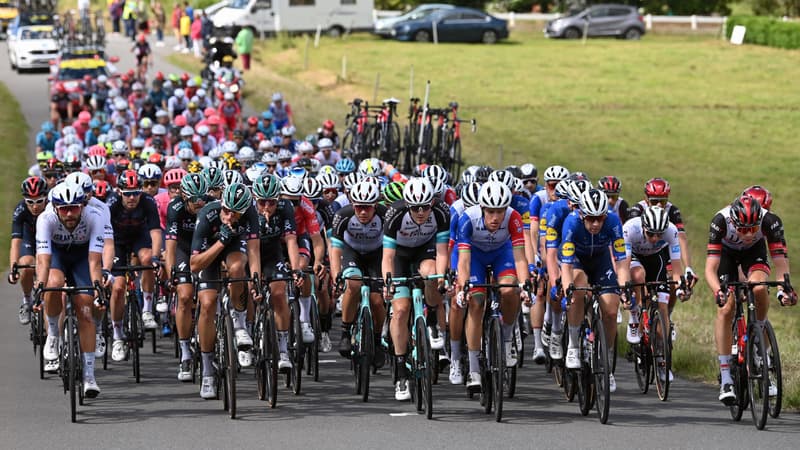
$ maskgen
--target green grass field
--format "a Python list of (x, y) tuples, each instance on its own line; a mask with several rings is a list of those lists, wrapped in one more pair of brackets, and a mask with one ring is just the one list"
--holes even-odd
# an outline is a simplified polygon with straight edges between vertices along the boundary
[[(588, 172), (595, 179), (611, 173), (623, 179), (623, 196), (633, 203), (641, 198), (643, 182), (653, 176), (665, 177), (672, 183), (672, 199), (681, 209), (687, 225), (695, 272), (703, 274), (708, 223), (714, 214), (749, 184), (760, 183), (772, 190), (775, 210), (784, 219), (791, 254), (798, 250), (800, 211), (790, 206), (800, 193), (794, 178), (798, 155), (796, 131), (800, 122), (800, 91), (791, 88), (800, 73), (796, 61), (800, 53), (753, 46), (734, 47), (708, 35), (648, 35), (639, 43), (611, 39), (591, 40), (586, 43), (543, 39), (538, 27), (528, 25), (528, 31), (513, 31), (511, 40), (494, 46), (451, 44), (437, 46), (383, 41), (364, 34), (341, 40), (322, 39), (319, 49), (308, 48), (308, 70), (304, 70), (305, 38), (267, 40), (255, 50), (256, 69), (247, 75), (246, 95), (256, 109), (265, 106), (272, 91), (281, 90), (295, 109), (300, 134), (310, 133), (329, 116), (342, 125), (348, 109), (345, 102), (356, 96), (372, 100), (376, 75), (381, 74), (377, 99), (393, 96), (403, 100), (399, 111), (405, 111), (409, 94), (409, 76), (413, 65), (415, 96), (423, 96), (425, 80), (431, 80), (431, 105), (442, 106), (455, 99), (461, 104), (460, 116), (478, 118), (478, 132), (463, 138), (466, 157), (472, 163), (504, 164), (534, 162), (542, 170), (553, 163)], [(717, 310), (703, 282), (690, 302), (679, 306), (674, 315), (679, 334), (674, 364), (680, 374), (715, 382), (717, 373), (712, 324)], [(773, 303), (771, 318), (778, 332), (784, 364), (785, 402), (796, 409), (800, 403), (800, 309), (783, 309)], [(342, 57), (347, 57), (347, 80), (340, 80)]]

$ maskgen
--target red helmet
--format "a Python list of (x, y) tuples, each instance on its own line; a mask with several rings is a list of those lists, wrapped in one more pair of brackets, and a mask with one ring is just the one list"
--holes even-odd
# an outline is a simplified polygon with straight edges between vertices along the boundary
[(135, 76), (135, 71), (133, 69), (129, 69), (127, 72), (128, 77), (130, 78), (134, 78)]
[(621, 189), (621, 181), (617, 177), (613, 176), (603, 176), (599, 181), (597, 185), (598, 189), (603, 191), (607, 194), (618, 194)]
[(46, 194), (48, 189), (45, 180), (40, 177), (33, 176), (25, 179), (21, 185), (21, 189), (23, 197), (28, 198), (34, 198), (39, 197)]
[(62, 162), (55, 158), (51, 158), (47, 160), (43, 169), (44, 172), (63, 172), (64, 167)]
[(130, 77), (126, 74), (122, 74), (120, 78), (123, 83), (126, 83), (130, 81)]
[(163, 72), (159, 71), (158, 70), (155, 74), (154, 78), (158, 80), (163, 81), (165, 78)]
[(146, 42), (146, 38), (145, 34), (141, 33), (138, 38), (139, 42), (143, 43)]
[(219, 116), (215, 114), (215, 115), (210, 116), (207, 121), (208, 125), (220, 125), (221, 121)]
[(253, 126), (257, 126), (258, 124), (258, 118), (254, 116), (250, 116), (247, 120), (248, 125)]
[(89, 157), (94, 156), (101, 156), (105, 157), (107, 153), (107, 152), (106, 148), (102, 145), (101, 144), (97, 144), (90, 147), (88, 151), (88, 155)]
[(66, 88), (63, 82), (58, 82), (55, 84), (55, 88), (56, 92), (60, 93), (64, 93), (66, 92)]
[(187, 120), (185, 116), (181, 115), (177, 115), (173, 121), (175, 126), (178, 127), (183, 127), (187, 125)]
[(121, 173), (129, 168), (130, 162), (127, 158), (123, 158), (119, 160), (118, 160), (115, 165), (116, 170)]
[(733, 225), (740, 228), (745, 227), (753, 227), (761, 224), (762, 209), (760, 203), (754, 198), (748, 195), (742, 195), (731, 204), (729, 213), (731, 221)]
[(772, 200), (771, 193), (765, 188), (759, 185), (754, 185), (747, 188), (743, 191), (742, 195), (747, 195), (756, 199), (762, 208), (767, 210), (771, 208)]
[(190, 76), (187, 72), (185, 72), (181, 75), (181, 79), (184, 83), (189, 80)]
[(87, 74), (87, 75), (84, 76), (83, 79), (85, 82), (91, 82), (92, 80), (92, 76)]
[(204, 117), (208, 118), (213, 115), (215, 115), (217, 111), (212, 107), (208, 107), (203, 111)]
[(669, 196), (670, 192), (670, 186), (669, 182), (662, 178), (651, 178), (645, 185), (644, 191), (646, 197), (665, 198)]
[(157, 164), (161, 164), (163, 161), (163, 156), (159, 153), (154, 153), (149, 156), (148, 161), (150, 163)]
[(104, 180), (94, 180), (93, 184), (93, 188), (94, 196), (103, 201), (105, 201), (108, 194), (109, 186), (108, 182)]
[(136, 190), (141, 187), (139, 181), (137, 173), (135, 170), (125, 170), (120, 173), (118, 178), (117, 185), (121, 190)]
[(335, 126), (335, 122), (329, 119), (323, 122), (323, 128), (327, 129), (328, 130), (333, 130)]
[(87, 111), (81, 111), (78, 115), (78, 121), (81, 122), (89, 122), (92, 118), (91, 114)]

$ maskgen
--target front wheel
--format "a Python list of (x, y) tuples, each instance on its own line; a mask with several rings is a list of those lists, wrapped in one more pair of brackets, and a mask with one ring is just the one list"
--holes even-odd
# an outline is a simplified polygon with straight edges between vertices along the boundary
[(668, 319), (661, 315), (660, 311), (655, 311), (651, 320), (650, 341), (652, 347), (653, 365), (655, 373), (655, 380), (658, 396), (661, 401), (666, 401), (668, 397), (670, 384), (671, 360), (671, 334), (667, 323)]
[(607, 422), (609, 414), (610, 392), (609, 387), (611, 371), (611, 366), (609, 356), (609, 349), (602, 320), (599, 318), (595, 321), (594, 338), (594, 342), (592, 354), (592, 369), (594, 376), (596, 394), (596, 407), (600, 421), (603, 425)]
[(236, 378), (238, 361), (237, 350), (234, 341), (234, 330), (231, 315), (225, 312), (225, 346), (223, 366), (222, 368), (225, 372), (225, 392), (227, 397), (228, 409), (231, 420), (236, 418)]
[(431, 39), (431, 34), (429, 31), (425, 30), (420, 30), (415, 33), (414, 37), (414, 41), (419, 42), (429, 42), (433, 39)]
[(76, 420), (78, 383), (77, 376), (78, 364), (80, 364), (80, 360), (76, 350), (78, 346), (76, 340), (75, 332), (76, 328), (75, 319), (73, 316), (68, 316), (64, 324), (64, 333), (61, 335), (68, 338), (62, 347), (61, 364), (61, 370), (67, 372), (63, 374), (66, 378), (66, 387), (69, 392), (71, 422), (75, 424)]
[(420, 394), (417, 400), (418, 410), (424, 410), (426, 414), (426, 419), (431, 419), (433, 411), (432, 398), (432, 374), (433, 370), (430, 346), (427, 330), (424, 319), (418, 318), (416, 323), (415, 360), (414, 368), (416, 372), (412, 375), (416, 378), (416, 384), (420, 385), (416, 393)]
[(764, 325), (764, 334), (766, 341), (766, 349), (770, 388), (769, 405), (769, 413), (771, 417), (775, 418), (779, 417), (782, 406), (782, 379), (780, 354), (777, 340), (771, 323), (767, 320)]
[(498, 37), (496, 32), (492, 30), (485, 30), (482, 34), (481, 38), (481, 42), (489, 45), (494, 44), (498, 41)]
[(629, 28), (623, 33), (622, 37), (627, 40), (640, 40), (642, 36), (642, 31), (637, 28)]
[(766, 367), (766, 363), (765, 359), (767, 354), (766, 346), (762, 327), (756, 324), (750, 324), (748, 328), (747, 351), (747, 364), (748, 386), (752, 417), (755, 427), (759, 430), (763, 430), (765, 426), (769, 409), (769, 373)]
[(359, 348), (359, 354), (355, 356), (359, 360), (359, 376), (362, 399), (363, 403), (368, 401), (369, 393), (370, 374), (375, 352), (375, 341), (373, 333), (372, 318), (369, 308), (363, 308), (360, 315), (361, 326)]

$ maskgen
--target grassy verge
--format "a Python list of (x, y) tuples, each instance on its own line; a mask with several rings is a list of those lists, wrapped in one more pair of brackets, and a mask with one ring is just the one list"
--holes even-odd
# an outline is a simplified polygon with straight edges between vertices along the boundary
[(11, 222), (10, 216), (20, 199), (19, 186), (22, 179), (27, 172), (29, 157), (29, 152), (25, 150), (28, 145), (28, 126), (17, 102), (4, 83), (0, 83), (0, 142), (5, 143), (0, 149), (0, 210), (10, 212), (5, 221), (0, 222), (0, 242), (7, 243), (0, 250), (0, 267), (5, 271), (8, 258)]
[[(497, 165), (534, 161), (541, 170), (554, 163), (588, 172), (594, 179), (613, 173), (623, 179), (623, 195), (632, 202), (639, 200), (644, 181), (653, 176), (665, 176), (672, 184), (672, 200), (680, 206), (687, 226), (695, 272), (703, 273), (708, 225), (713, 215), (747, 185), (758, 183), (768, 186), (775, 198), (775, 210), (784, 219), (791, 254), (798, 250), (800, 211), (790, 204), (800, 193), (793, 169), (800, 153), (795, 144), (800, 92), (784, 89), (797, 78), (796, 52), (751, 46), (733, 47), (710, 35), (648, 35), (640, 42), (599, 39), (586, 42), (542, 39), (540, 30), (515, 30), (510, 41), (493, 46), (453, 44), (435, 46), (384, 41), (362, 34), (340, 40), (322, 39), (320, 48), (308, 48), (308, 68), (304, 70), (305, 38), (260, 41), (254, 54), (255, 69), (246, 75), (248, 100), (257, 108), (265, 106), (272, 91), (283, 91), (296, 112), (301, 134), (311, 132), (327, 117), (341, 123), (348, 110), (344, 102), (358, 96), (372, 101), (376, 76), (381, 74), (377, 99), (392, 96), (407, 100), (412, 65), (416, 96), (423, 96), (425, 79), (432, 82), (430, 102), (437, 107), (455, 99), (460, 103), (462, 117), (477, 117), (478, 133), (464, 135), (464, 150), (470, 162)], [(678, 306), (674, 315), (678, 331), (674, 364), (678, 374), (711, 382), (716, 381), (717, 366), (713, 340), (713, 322), (716, 310), (707, 287), (701, 282), (692, 301)], [(800, 402), (800, 309), (783, 309), (773, 304), (771, 317), (781, 343), (786, 404), (797, 409)], [(343, 56), (347, 58), (347, 79), (341, 78)]]

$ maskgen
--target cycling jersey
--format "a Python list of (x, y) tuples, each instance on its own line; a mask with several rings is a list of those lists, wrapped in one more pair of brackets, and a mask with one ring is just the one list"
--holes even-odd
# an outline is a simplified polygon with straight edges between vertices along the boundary
[(514, 194), (512, 198), (511, 208), (518, 212), (521, 217), (523, 225), (523, 229), (528, 230), (530, 229), (530, 221), (531, 223), (530, 214), (530, 200), (522, 195)]
[(346, 193), (342, 193), (335, 199), (334, 203), (338, 205), (339, 209), (340, 209), (350, 204), (349, 198)]
[[(198, 212), (196, 225), (192, 240), (192, 254), (198, 254), (207, 251), (219, 238), (218, 234), (222, 223), (220, 217), (220, 213), (222, 206), (221, 202), (217, 200), (207, 204)], [(234, 232), (238, 233), (242, 241), (252, 240), (258, 238), (259, 225), (258, 215), (254, 207), (250, 206), (242, 215), (235, 226)], [(232, 242), (228, 247), (244, 248), (244, 241), (240, 244), (236, 242)]]
[(578, 211), (574, 211), (566, 217), (562, 229), (561, 262), (574, 265), (578, 260), (599, 258), (609, 260), (609, 246), (612, 246), (614, 260), (619, 261), (626, 258), (625, 243), (619, 218), (615, 213), (608, 213), (601, 229), (597, 234), (591, 234), (586, 228), (580, 216)]
[[(675, 205), (668, 201), (663, 207), (667, 212), (670, 222), (676, 226), (679, 232), (684, 232), (684, 226), (680, 211)], [(641, 217), (648, 206), (647, 201), (642, 200), (628, 209), (628, 218)]]
[(557, 249), (560, 247), (562, 238), (562, 228), (565, 220), (572, 211), (566, 199), (560, 199), (555, 202), (548, 203), (546, 210), (547, 216), (541, 220), (546, 224), (546, 232), (545, 237), (546, 245), (546, 249), (552, 248)]
[(626, 223), (629, 218), (629, 210), (630, 208), (626, 200), (621, 197), (619, 197), (616, 202), (612, 206), (609, 201), (609, 210), (615, 213), (619, 216), (622, 223)]
[(269, 109), (273, 116), (272, 123), (277, 130), (278, 130), (288, 124), (289, 116), (292, 114), (290, 105), (288, 103), (282, 102), (281, 107), (278, 107), (274, 102), (270, 104)]
[(466, 209), (462, 199), (457, 199), (450, 207), (449, 213), (450, 215), (450, 226), (448, 247), (450, 250), (450, 266), (453, 271), (457, 271), (458, 255), (457, 240), (458, 226), (461, 216)]
[(386, 207), (382, 205), (375, 205), (375, 216), (367, 224), (362, 224), (355, 215), (355, 210), (351, 204), (339, 210), (335, 215), (332, 226), (331, 243), (333, 247), (340, 248), (349, 247), (358, 253), (366, 253), (378, 250), (382, 248), (383, 242), (384, 218), (386, 214)]
[(782, 222), (778, 216), (768, 211), (762, 217), (762, 223), (755, 233), (752, 241), (748, 244), (740, 239), (735, 226), (730, 219), (730, 205), (717, 212), (710, 225), (709, 240), (707, 250), (708, 256), (719, 256), (725, 249), (739, 251), (746, 250), (756, 245), (762, 239), (766, 238), (770, 253), (773, 258), (788, 256), (786, 246)]
[(102, 253), (104, 241), (104, 226), (103, 219), (97, 210), (90, 208), (83, 208), (79, 222), (73, 230), (68, 230), (59, 219), (55, 209), (45, 210), (36, 220), (36, 254), (52, 254), (56, 251), (81, 254), (85, 257), (84, 251)]
[(529, 220), (534, 221), (540, 221), (543, 216), (541, 213), (542, 206), (550, 202), (549, 197), (546, 190), (541, 190), (534, 193), (531, 198), (529, 204)]
[[(111, 222), (111, 215), (109, 207), (107, 204), (95, 197), (92, 197), (86, 204), (87, 208), (97, 211), (101, 216), (104, 226), (104, 239), (114, 239), (114, 233), (113, 226)], [(52, 203), (48, 203), (45, 209), (45, 212), (49, 210), (54, 211), (54, 207)]]
[(509, 243), (513, 248), (524, 248), (524, 240), (522, 220), (519, 213), (508, 207), (500, 227), (494, 232), (488, 230), (484, 223), (482, 208), (478, 204), (466, 209), (459, 219), (457, 244), (460, 251), (468, 251), (472, 249), (484, 252), (491, 252), (499, 249)]
[[(187, 253), (190, 253), (198, 215), (190, 213), (186, 206), (186, 202), (179, 196), (171, 200), (168, 205), (166, 213), (166, 228), (165, 240), (176, 240), (178, 248)], [(213, 201), (213, 198), (206, 196), (206, 201)]]
[(32, 215), (26, 204), (24, 198), (18, 204), (14, 211), (12, 218), (12, 222), (11, 239), (22, 239), (22, 245), (20, 249), (20, 256), (33, 256), (35, 252), (35, 238), (36, 222), (37, 218)]
[(317, 218), (314, 206), (311, 201), (304, 197), (301, 197), (299, 203), (295, 206), (294, 211), (295, 221), (298, 235), (312, 235), (320, 232), (320, 224)]
[[(294, 212), (290, 201), (284, 199), (280, 199), (274, 212), (270, 216), (268, 221), (262, 214), (258, 215), (259, 224), (258, 233), (260, 238), (261, 248), (261, 255), (262, 261), (282, 256), (284, 249), (283, 238), (288, 235), (295, 235), (297, 231)], [(263, 269), (267, 269), (266, 265), (262, 264)]]
[(623, 234), (625, 241), (626, 256), (630, 259), (632, 255), (641, 256), (650, 256), (658, 253), (663, 249), (668, 248), (670, 260), (681, 260), (681, 255), (677, 227), (673, 224), (669, 222), (668, 227), (662, 235), (661, 239), (655, 243), (651, 243), (645, 235), (642, 225), (642, 217), (638, 217), (628, 220), (623, 226)]
[(36, 146), (41, 148), (41, 151), (54, 151), (56, 142), (61, 138), (60, 134), (56, 132), (51, 133), (51, 138), (47, 139), (46, 133), (42, 132), (38, 132), (36, 136)]
[(115, 236), (115, 245), (128, 245), (132, 244), (141, 238), (149, 242), (149, 230), (161, 230), (157, 206), (153, 198), (147, 194), (141, 193), (138, 205), (132, 209), (125, 208), (119, 195), (110, 196), (108, 205), (111, 215), (111, 220)]
[(434, 240), (436, 244), (448, 242), (450, 223), (449, 213), (445, 202), (434, 202), (431, 212), (424, 224), (417, 224), (414, 220), (408, 205), (403, 199), (391, 205), (386, 211), (383, 242), (385, 248), (397, 249), (398, 247), (415, 248), (427, 245)]

